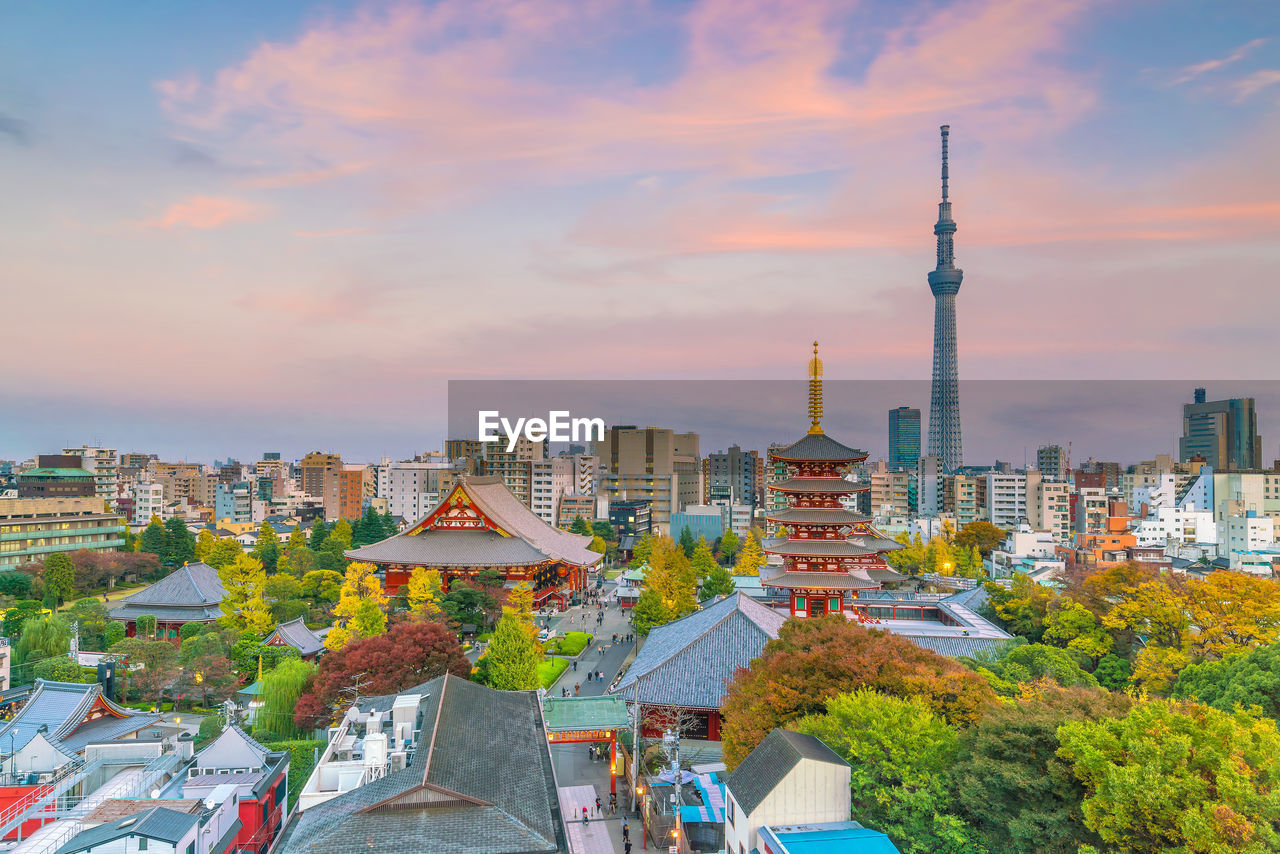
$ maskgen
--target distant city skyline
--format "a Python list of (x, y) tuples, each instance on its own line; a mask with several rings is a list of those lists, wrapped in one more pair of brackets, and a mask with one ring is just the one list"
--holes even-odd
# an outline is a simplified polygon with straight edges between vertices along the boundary
[[(217, 5), (39, 4), (10, 12), (0, 33), (0, 177), (12, 202), (0, 209), (5, 348), (0, 457), (25, 456), (91, 440), (201, 458), (275, 447), (294, 456), (318, 446), (391, 457), (439, 445), (451, 378), (791, 379), (806, 342), (821, 340), (830, 377), (926, 380), (930, 373), (932, 299), (921, 278), (933, 264), (939, 124), (952, 126), (952, 186), (963, 229), (956, 261), (967, 273), (958, 319), (961, 380), (1125, 378), (1280, 377), (1273, 351), (1280, 290), (1267, 286), (1279, 264), (1280, 15), (1273, 2), (1128, 4), (994, 0), (923, 3), (540, 2), (535, 4), (232, 2)], [(971, 404), (964, 399), (966, 463), (985, 459)], [(1275, 417), (1259, 400), (1265, 460), (1275, 455)]]

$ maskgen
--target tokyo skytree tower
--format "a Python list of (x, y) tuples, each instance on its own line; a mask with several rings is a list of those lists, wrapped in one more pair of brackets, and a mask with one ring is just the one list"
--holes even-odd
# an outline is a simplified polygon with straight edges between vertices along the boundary
[(927, 452), (938, 457), (945, 473), (952, 473), (962, 465), (962, 444), (958, 386), (955, 301), (962, 282), (963, 271), (954, 265), (954, 236), (957, 226), (951, 215), (951, 204), (948, 198), (948, 147), (949, 125), (942, 125), (941, 130), (942, 156), (942, 189), (938, 220), (934, 228), (937, 246), (936, 269), (928, 274), (928, 281), (935, 300), (935, 321), (932, 383)]

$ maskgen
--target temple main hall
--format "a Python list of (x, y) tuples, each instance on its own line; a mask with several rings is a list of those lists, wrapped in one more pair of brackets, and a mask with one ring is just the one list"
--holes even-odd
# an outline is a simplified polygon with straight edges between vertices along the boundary
[(588, 569), (599, 563), (604, 556), (587, 548), (592, 538), (567, 532), (547, 524), (511, 493), (499, 477), (461, 476), (447, 496), (426, 516), (404, 532), (381, 541), (345, 552), (347, 559), (375, 564), (383, 573), (386, 592), (395, 596), (417, 567), (439, 570), (446, 592), (453, 581), (463, 580), (473, 584), (476, 576), (489, 568), (500, 571), (508, 588), (525, 581), (533, 588), (535, 606), (542, 606), (554, 602), (566, 606), (574, 592), (586, 588)]

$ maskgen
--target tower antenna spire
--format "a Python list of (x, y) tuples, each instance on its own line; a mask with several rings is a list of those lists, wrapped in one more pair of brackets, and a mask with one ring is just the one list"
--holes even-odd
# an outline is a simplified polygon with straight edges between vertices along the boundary
[(949, 160), (948, 155), (949, 125), (941, 125), (941, 198), (937, 222), (934, 227), (937, 257), (936, 269), (928, 274), (928, 281), (935, 300), (934, 356), (929, 423), (928, 453), (938, 456), (946, 473), (953, 473), (962, 463), (962, 449), (958, 389), (955, 300), (963, 279), (963, 271), (955, 266), (954, 237), (957, 227), (952, 215), (952, 205), (949, 199)]
[(948, 202), (948, 147), (949, 125), (942, 125), (940, 129), (941, 133), (941, 170), (942, 192), (942, 202)]
[(823, 365), (818, 355), (819, 342), (815, 340), (813, 344), (813, 356), (810, 361), (808, 369), (809, 385), (809, 398), (808, 413), (811, 420), (811, 425), (808, 432), (812, 434), (820, 434), (824, 432), (820, 422), (823, 414), (823, 391), (822, 387)]

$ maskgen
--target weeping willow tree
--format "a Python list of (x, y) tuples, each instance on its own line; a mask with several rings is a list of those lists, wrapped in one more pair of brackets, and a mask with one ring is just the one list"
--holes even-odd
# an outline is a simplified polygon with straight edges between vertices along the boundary
[(291, 657), (283, 659), (277, 666), (262, 676), (261, 697), (264, 704), (257, 712), (255, 720), (255, 730), (266, 730), (282, 739), (293, 739), (298, 733), (293, 721), (295, 707), (306, 686), (318, 669), (315, 664)]
[(72, 627), (68, 620), (61, 615), (53, 614), (31, 618), (24, 622), (21, 635), (14, 649), (13, 661), (19, 663), (31, 663), (52, 657), (65, 655), (69, 652)]

